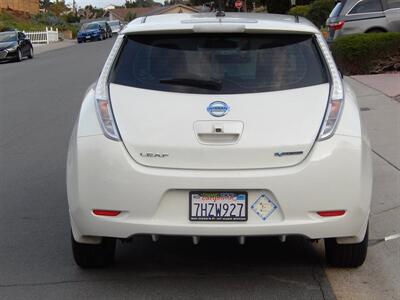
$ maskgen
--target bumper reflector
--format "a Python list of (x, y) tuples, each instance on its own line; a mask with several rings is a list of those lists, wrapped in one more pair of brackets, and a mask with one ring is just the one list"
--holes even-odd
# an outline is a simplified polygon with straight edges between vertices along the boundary
[(113, 216), (111, 217), (118, 216), (121, 212), (122, 211), (106, 210), (102, 210), (94, 209), (93, 212), (95, 215), (104, 216)]
[(333, 211), (321, 211), (317, 212), (318, 215), (322, 217), (328, 217), (341, 216), (345, 214), (345, 210), (335, 210)]

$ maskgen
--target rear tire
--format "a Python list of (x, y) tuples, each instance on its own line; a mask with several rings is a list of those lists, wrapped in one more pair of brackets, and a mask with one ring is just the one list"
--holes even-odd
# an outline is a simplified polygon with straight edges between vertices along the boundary
[(102, 242), (99, 244), (85, 244), (76, 242), (71, 234), (72, 247), (74, 259), (77, 265), (83, 268), (100, 268), (105, 267), (109, 265), (113, 262), (115, 254), (116, 240), (115, 238), (102, 238)]
[(361, 266), (364, 262), (366, 258), (368, 246), (368, 226), (363, 240), (363, 241), (359, 243), (349, 244), (338, 244), (335, 238), (329, 238), (325, 239), (325, 252), (326, 258), (329, 264), (335, 267), (349, 268), (353, 268)]
[(17, 55), (15, 59), (16, 62), (21, 62), (22, 60), (22, 53), (20, 49), (17, 50)]
[(29, 54), (28, 53), (28, 58), (31, 59), (35, 56), (34, 55), (33, 47), (30, 47)]

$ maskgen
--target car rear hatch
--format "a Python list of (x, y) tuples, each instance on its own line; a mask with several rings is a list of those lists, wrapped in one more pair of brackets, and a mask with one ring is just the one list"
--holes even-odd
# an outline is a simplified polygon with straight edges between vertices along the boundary
[(326, 71), (312, 35), (298, 34), (203, 34), (181, 35), (166, 34), (162, 35), (140, 35), (127, 37), (110, 76), (110, 95), (114, 116), (125, 147), (135, 161), (146, 166), (182, 169), (241, 169), (272, 168), (292, 166), (301, 162), (311, 150), (319, 132), (326, 108), (329, 95), (329, 85)]

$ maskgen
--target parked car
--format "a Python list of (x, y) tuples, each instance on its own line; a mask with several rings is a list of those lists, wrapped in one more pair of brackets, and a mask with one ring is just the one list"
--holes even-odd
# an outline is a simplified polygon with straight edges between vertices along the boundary
[(83, 24), (77, 35), (77, 42), (79, 43), (96, 40), (101, 40), (106, 39), (107, 35), (107, 34), (104, 28), (98, 23), (87, 23)]
[(110, 38), (112, 37), (112, 33), (113, 33), (111, 28), (107, 21), (98, 21), (97, 23), (99, 24), (105, 29), (106, 33), (106, 38)]
[(10, 60), (21, 61), (24, 57), (33, 58), (34, 54), (33, 47), (30, 40), (26, 36), (23, 32), (15, 31), (5, 31), (0, 33), (0, 60)]
[(119, 33), (123, 26), (121, 22), (118, 20), (114, 20), (116, 21), (109, 21), (108, 23), (111, 28), (113, 34), (115, 34)]
[(400, 0), (342, 0), (337, 2), (327, 21), (327, 25), (329, 29), (328, 42), (332, 42), (337, 37), (344, 35), (359, 33), (382, 32), (400, 32)]
[(247, 236), (277, 236), (283, 242), (287, 235), (300, 235), (312, 240), (325, 239), (326, 260), (334, 266), (355, 267), (363, 264), (367, 252), (372, 176), (370, 144), (360, 117), (356, 96), (349, 85), (343, 81), (321, 32), (310, 22), (303, 18), (268, 14), (227, 13), (225, 17), (213, 14), (174, 14), (134, 19), (118, 36), (97, 82), (88, 89), (70, 139), (67, 163), (67, 188), (72, 234), (73, 256), (80, 267), (105, 266), (113, 261), (116, 239), (128, 239), (135, 235), (150, 235), (155, 242), (162, 235), (190, 236), (196, 245), (202, 236), (235, 236), (243, 244)]

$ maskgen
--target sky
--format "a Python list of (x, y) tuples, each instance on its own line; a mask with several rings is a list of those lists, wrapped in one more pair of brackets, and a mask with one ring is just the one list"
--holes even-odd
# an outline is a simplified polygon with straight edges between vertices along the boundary
[[(90, 5), (98, 7), (104, 7), (112, 4), (117, 5), (121, 5), (125, 3), (125, 0), (75, 0), (77, 4), (78, 7), (83, 7), (87, 5)], [(72, 4), (73, 1), (71, 0), (66, 0), (65, 2), (68, 4)], [(155, 1), (164, 3), (162, 2), (164, 1), (159, 0), (155, 0)]]

